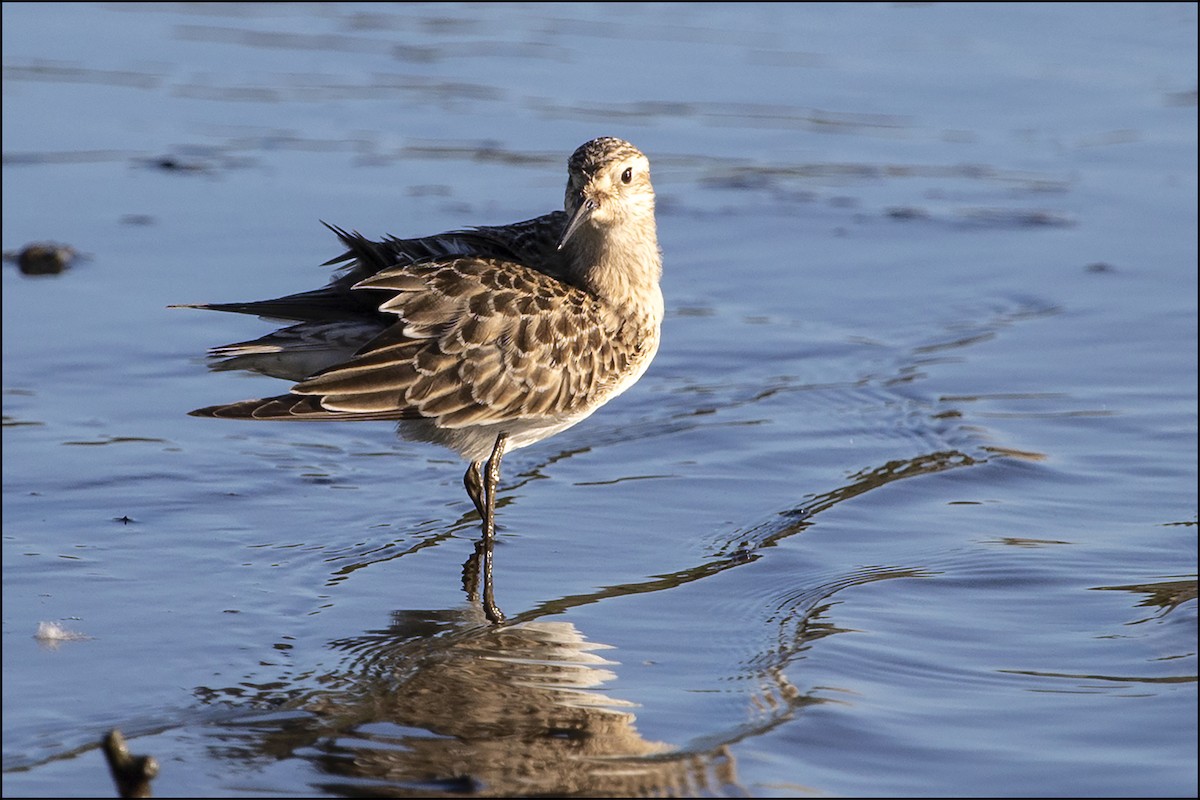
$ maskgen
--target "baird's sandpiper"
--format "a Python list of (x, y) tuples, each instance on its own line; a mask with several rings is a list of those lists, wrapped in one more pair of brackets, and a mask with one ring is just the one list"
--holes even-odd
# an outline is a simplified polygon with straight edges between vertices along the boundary
[(330, 262), (342, 268), (324, 288), (260, 302), (196, 304), (188, 307), (252, 314), (293, 323), (255, 340), (211, 349), (215, 369), (249, 369), (296, 382), (287, 394), (203, 408), (190, 413), (205, 417), (275, 420), (396, 420), (401, 437), (445, 445), (470, 462), (463, 482), (482, 520), (484, 541), (494, 537), (496, 492), (504, 452), (530, 445), (580, 422), (639, 379), (657, 352), (664, 307), (659, 285), (661, 261), (648, 159), (632, 143), (605, 136), (582, 144), (569, 159), (564, 210), (508, 225), (472, 228), (412, 239), (385, 238), (379, 242), (329, 225), (349, 250)]

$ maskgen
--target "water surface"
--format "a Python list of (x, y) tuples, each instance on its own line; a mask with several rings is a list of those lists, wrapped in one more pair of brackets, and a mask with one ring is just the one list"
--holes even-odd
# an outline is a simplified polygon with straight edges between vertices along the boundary
[[(1192, 795), (1196, 794), (1197, 23), (1194, 5), (1008, 6), (671, 6), (77, 5), (4, 4), (3, 249), (61, 241), (83, 254), (65, 273), (35, 277), (4, 265), (4, 794), (59, 797), (112, 794), (98, 740), (112, 726), (161, 763), (160, 796), (554, 794)], [(627, 137), (652, 158), (669, 310), (659, 356), (639, 384), (575, 429), (506, 457), (494, 580), (509, 626), (490, 627), (461, 580), (479, 528), (453, 454), (395, 439), (386, 424), (254, 425), (188, 418), (189, 408), (280, 391), (270, 379), (205, 371), (204, 349), (266, 331), (259, 320), (166, 309), (169, 303), (255, 299), (318, 286), (339, 246), (318, 219), (379, 237), (526, 219), (559, 205), (569, 152), (598, 134)], [(35, 638), (43, 621), (77, 637)]]

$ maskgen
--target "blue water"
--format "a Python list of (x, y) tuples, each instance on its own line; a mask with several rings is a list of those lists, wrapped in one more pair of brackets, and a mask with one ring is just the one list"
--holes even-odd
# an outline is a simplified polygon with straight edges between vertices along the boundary
[[(3, 250), (61, 241), (82, 254), (63, 274), (33, 277), (4, 265), (3, 794), (52, 797), (114, 794), (97, 742), (113, 726), (160, 763), (159, 796), (521, 794), (1196, 795), (1197, 25), (1195, 5), (180, 5), (3, 5)], [(188, 418), (190, 408), (279, 392), (279, 382), (204, 369), (204, 349), (267, 331), (257, 319), (166, 309), (170, 303), (257, 299), (319, 286), (339, 245), (319, 221), (401, 237), (528, 218), (559, 206), (569, 152), (598, 134), (626, 137), (650, 156), (658, 197), (667, 315), (658, 359), (635, 387), (576, 428), (506, 458), (495, 560), (496, 597), (512, 624), (490, 627), (461, 582), (479, 528), (452, 453), (396, 440), (386, 424), (257, 425)], [(45, 621), (79, 638), (36, 638)]]

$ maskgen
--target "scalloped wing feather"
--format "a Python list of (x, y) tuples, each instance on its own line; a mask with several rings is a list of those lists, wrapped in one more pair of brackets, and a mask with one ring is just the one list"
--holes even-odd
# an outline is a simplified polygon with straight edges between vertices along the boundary
[(356, 284), (355, 289), (396, 292), (379, 307), (399, 320), (347, 361), (299, 383), (292, 392), (317, 399), (320, 406), (335, 414), (433, 418), (440, 427), (452, 428), (494, 423), (517, 418), (564, 417), (576, 414), (599, 401), (621, 375), (610, 375), (598, 366), (628, 364), (639, 357), (654, 331), (622, 322), (586, 292), (519, 264), (491, 259), (463, 258), (389, 269)]

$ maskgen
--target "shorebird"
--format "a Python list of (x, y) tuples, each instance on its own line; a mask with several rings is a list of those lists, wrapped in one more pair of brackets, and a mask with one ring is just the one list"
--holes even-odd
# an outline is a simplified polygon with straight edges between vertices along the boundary
[(605, 136), (582, 144), (569, 159), (564, 209), (508, 225), (464, 229), (413, 239), (386, 238), (377, 242), (329, 224), (348, 250), (325, 264), (342, 266), (324, 288), (262, 301), (182, 306), (248, 314), (294, 323), (255, 340), (212, 348), (213, 369), (249, 369), (296, 382), (287, 394), (197, 409), (192, 416), (271, 420), (396, 420), (400, 437), (445, 445), (469, 461), (463, 484), (482, 520), (484, 541), (494, 538), (496, 494), (503, 455), (574, 426), (640, 379), (658, 349), (664, 306), (659, 284), (661, 264), (648, 159), (632, 143)]

